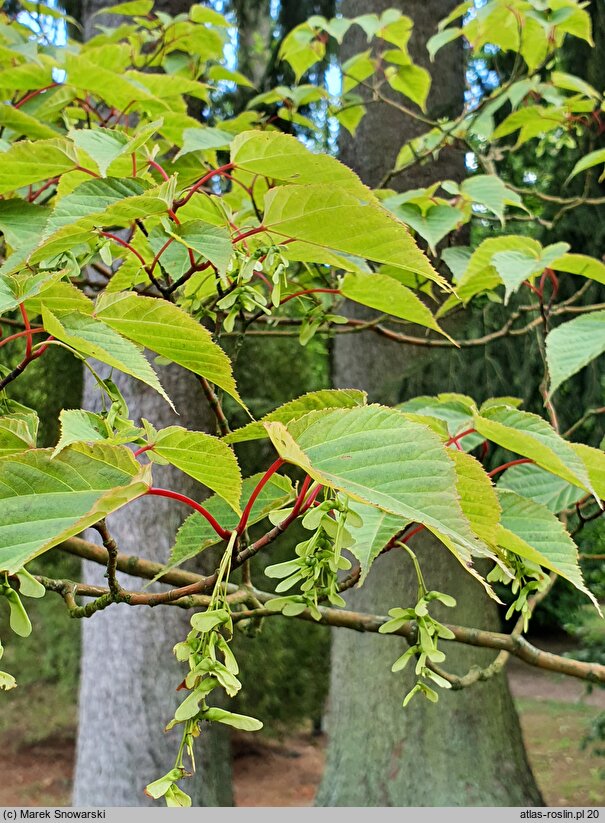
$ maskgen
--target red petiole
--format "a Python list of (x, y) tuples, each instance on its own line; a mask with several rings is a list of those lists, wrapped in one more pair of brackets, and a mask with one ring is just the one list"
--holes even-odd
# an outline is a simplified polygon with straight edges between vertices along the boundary
[(174, 491), (155, 487), (150, 487), (146, 493), (147, 495), (163, 497), (183, 503), (196, 511), (204, 517), (220, 537), (225, 540), (229, 539), (232, 533), (221, 526), (212, 515), (202, 506), (192, 499), (184, 495)]
[(278, 458), (269, 468), (265, 473), (253, 491), (245, 507), (238, 525), (237, 530), (238, 535), (241, 535), (245, 529), (253, 506), (255, 501), (263, 488), (269, 480), (272, 475), (281, 468), (285, 461), (281, 458)]

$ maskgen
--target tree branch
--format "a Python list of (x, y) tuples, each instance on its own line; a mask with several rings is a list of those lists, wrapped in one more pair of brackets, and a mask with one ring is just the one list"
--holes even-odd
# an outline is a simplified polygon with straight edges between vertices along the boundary
[[(594, 683), (605, 684), (605, 666), (571, 659), (537, 649), (523, 637), (473, 628), (447, 624), (457, 642), (468, 645), (505, 651), (531, 665), (543, 669), (564, 674)], [(216, 576), (206, 577), (178, 569), (164, 572), (163, 581), (172, 584), (179, 584), (183, 587), (163, 594), (172, 596), (164, 600), (158, 595), (124, 591), (124, 601), (131, 605), (174, 605), (184, 608), (203, 607), (206, 600), (200, 597), (201, 592), (211, 588)], [(321, 619), (317, 622), (308, 609), (294, 618), (362, 632), (375, 632), (391, 618), (329, 607), (319, 606)], [(132, 575), (152, 579), (165, 568), (161, 564), (139, 558), (118, 553), (116, 560), (116, 569)], [(80, 538), (70, 538), (59, 545), (61, 549), (106, 566), (107, 554), (105, 549)], [(48, 590), (57, 592), (63, 596), (63, 589), (67, 589), (67, 599), (74, 597), (73, 586), (78, 595), (101, 598), (110, 591), (64, 581), (55, 581), (39, 578)], [(263, 604), (274, 598), (274, 594), (252, 589), (241, 589), (229, 583), (226, 591), (231, 595), (242, 591), (240, 603), (254, 598)], [(234, 621), (252, 617), (269, 617), (281, 614), (265, 608), (234, 611)], [(408, 622), (394, 633), (414, 642), (415, 628), (413, 622)]]

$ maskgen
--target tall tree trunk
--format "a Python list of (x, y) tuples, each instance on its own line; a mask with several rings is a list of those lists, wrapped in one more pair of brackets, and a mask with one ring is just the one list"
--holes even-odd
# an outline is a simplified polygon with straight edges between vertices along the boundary
[[(165, 735), (163, 729), (180, 701), (175, 690), (184, 673), (172, 654), (172, 646), (187, 635), (190, 613), (170, 608), (150, 610), (119, 605), (83, 622), (77, 757), (73, 798), (76, 805), (135, 806), (156, 804), (143, 795), (144, 785), (171, 769), (179, 743), (179, 729)], [(179, 413), (178, 417), (157, 393), (123, 375), (115, 378), (128, 403), (132, 419), (147, 418), (158, 428), (176, 424), (195, 430), (215, 431), (198, 383), (178, 367), (162, 369), (161, 380)], [(172, 501), (156, 498), (136, 502), (111, 517), (108, 525), (121, 551), (165, 563), (177, 528), (187, 513)], [(197, 771), (186, 787), (194, 805), (227, 806), (232, 804), (231, 765), (228, 731), (215, 724), (205, 729), (197, 747)], [(170, 466), (153, 471), (162, 484), (199, 499), (201, 487)], [(93, 24), (117, 25), (117, 17), (91, 16), (109, 4), (100, 0), (82, 0), (81, 17), (86, 37), (93, 36)], [(85, 373), (84, 408), (95, 408), (100, 396), (89, 373)], [(174, 14), (187, 10), (191, 4), (186, 0), (160, 0), (155, 7)], [(103, 585), (106, 581), (101, 567), (85, 563), (85, 581)], [(198, 567), (201, 572), (214, 570), (216, 556), (204, 557), (204, 564)], [(145, 582), (126, 578), (123, 585), (141, 588)]]
[[(163, 730), (180, 700), (175, 689), (185, 674), (171, 652), (174, 644), (187, 636), (191, 613), (174, 608), (143, 609), (118, 604), (83, 622), (79, 716), (74, 794), (74, 804), (125, 806), (152, 804), (142, 792), (146, 784), (171, 769), (179, 745), (179, 728), (166, 734)], [(176, 531), (187, 512), (172, 501), (151, 497), (134, 503), (108, 518), (109, 528), (121, 551), (165, 563)], [(145, 417), (158, 428), (176, 424), (195, 430), (212, 430), (212, 422), (200, 394), (200, 386), (179, 367), (163, 368), (160, 379), (181, 415), (177, 416), (157, 393), (125, 377), (118, 381), (134, 419)], [(197, 771), (186, 787), (195, 805), (224, 806), (232, 803), (229, 737), (216, 723), (206, 728), (197, 745)], [(168, 467), (154, 467), (155, 483), (200, 499), (200, 487), (180, 472)], [(85, 563), (85, 581), (105, 586), (103, 567)], [(84, 408), (94, 408), (100, 395), (90, 380), (86, 379)], [(130, 588), (142, 588), (145, 582), (124, 576), (121, 583)], [(204, 572), (214, 570), (216, 556), (205, 560)]]
[[(329, 742), (326, 771), (317, 799), (318, 805), (389, 806), (524, 806), (542, 803), (526, 758), (519, 725), (504, 674), (460, 692), (441, 691), (437, 706), (416, 696), (404, 710), (400, 702), (413, 683), (413, 670), (392, 674), (389, 668), (402, 651), (401, 639), (336, 630), (333, 634), (331, 688), (327, 729)], [(336, 386), (365, 388), (373, 401), (396, 403), (406, 395), (401, 376), (418, 355), (414, 349), (402, 348), (367, 333), (336, 340), (333, 351), (333, 379)], [(341, 158), (374, 187), (391, 167), (401, 144), (418, 132), (411, 122), (390, 106), (373, 104), (354, 140), (343, 138)], [(497, 626), (497, 612), (480, 587), (435, 540), (420, 533), (413, 541), (428, 586), (455, 595), (459, 606), (446, 610), (449, 621), (486, 628)], [(414, 571), (405, 554), (392, 552), (376, 562), (365, 585), (347, 594), (348, 608), (385, 614), (389, 607), (414, 605), (417, 587)], [(455, 4), (449, 0), (411, 0), (398, 4), (390, 0), (347, 0), (342, 11), (347, 16), (398, 6), (416, 22), (410, 49), (416, 62), (428, 65), (423, 46), (438, 22)], [(452, 44), (440, 55), (429, 105), (432, 112), (454, 114), (461, 107), (465, 74), (461, 50)], [(460, 178), (463, 173), (463, 156), (449, 150), (438, 163), (415, 169), (395, 179), (403, 189), (411, 189), (444, 178)], [(492, 652), (464, 648), (448, 642), (446, 668), (462, 675), (473, 664), (484, 666), (494, 657)], [(360, 38), (353, 34), (346, 45), (346, 57), (365, 48)], [(438, 393), (439, 385), (424, 385), (425, 393)]]

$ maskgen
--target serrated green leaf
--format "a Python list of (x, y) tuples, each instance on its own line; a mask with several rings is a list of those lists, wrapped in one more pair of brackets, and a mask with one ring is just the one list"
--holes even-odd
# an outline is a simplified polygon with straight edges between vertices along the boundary
[(575, 165), (568, 179), (571, 179), (581, 172), (600, 164), (605, 164), (605, 149), (598, 149), (583, 156)]
[(550, 394), (554, 393), (560, 385), (587, 365), (596, 358), (605, 352), (605, 311), (595, 311), (578, 317), (561, 325), (550, 331), (546, 338), (546, 354), (551, 383), (550, 388)]
[(228, 147), (234, 138), (233, 134), (213, 127), (204, 127), (202, 128), (186, 128), (183, 132), (183, 144), (175, 158), (176, 161), (181, 157), (192, 152), (222, 149)]
[(578, 275), (586, 277), (602, 284), (605, 284), (605, 265), (601, 260), (580, 254), (570, 253), (564, 255), (552, 263), (551, 266), (555, 270)]
[(248, 172), (291, 183), (304, 184), (319, 183), (330, 184), (355, 193), (362, 197), (373, 198), (371, 192), (361, 181), (358, 175), (335, 158), (328, 155), (313, 153), (294, 137), (278, 131), (262, 131), (257, 130), (243, 132), (234, 138), (231, 148), (231, 161), (238, 168)]
[(504, 213), (506, 205), (512, 205), (523, 208), (523, 201), (517, 193), (507, 187), (505, 183), (496, 175), (475, 175), (464, 181), (461, 186), (461, 192), (475, 202), (483, 205), (497, 216), (503, 224), (504, 220)]
[(40, 139), (55, 139), (59, 134), (49, 126), (42, 122), (37, 118), (19, 109), (8, 103), (4, 103), (0, 105), (0, 126), (13, 131), (15, 137), (19, 137), (23, 136), (33, 140)]
[(602, 450), (578, 443), (571, 443), (572, 450), (579, 456), (587, 470), (590, 480), (592, 486), (601, 500), (605, 500), (605, 454)]
[(133, 16), (138, 15), (145, 16), (150, 13), (154, 5), (153, 0), (130, 0), (127, 2), (121, 3), (106, 7), (102, 7), (93, 14), (115, 14), (123, 16)]
[(473, 253), (466, 269), (456, 286), (456, 292), (465, 303), (475, 295), (484, 291), (494, 289), (503, 282), (500, 275), (494, 266), (492, 260), (495, 254), (502, 252), (507, 253), (518, 252), (528, 257), (538, 258), (541, 250), (541, 244), (529, 237), (513, 235), (485, 239)]
[(500, 507), (496, 491), (482, 465), (472, 456), (464, 452), (452, 449), (448, 454), (454, 463), (456, 471), (456, 488), (459, 494), (462, 511), (468, 520), (474, 533), (486, 544), (491, 546), (496, 544), (500, 517)]
[(389, 212), (382, 208), (369, 192), (364, 196), (334, 185), (316, 184), (310, 185), (276, 187), (268, 192), (265, 198), (265, 213), (263, 223), (274, 242), (279, 243), (281, 238), (293, 239), (309, 244), (349, 254), (417, 273), (447, 289), (447, 282), (438, 274), (410, 236), (404, 225)]
[(279, 407), (262, 418), (230, 433), (224, 437), (225, 442), (234, 443), (267, 438), (268, 434), (263, 424), (267, 422), (278, 421), (286, 424), (314, 410), (334, 408), (348, 408), (366, 404), (366, 392), (355, 390), (335, 390), (325, 389), (308, 393)]
[(127, 135), (114, 129), (104, 128), (97, 128), (93, 129), (75, 129), (71, 134), (74, 143), (91, 157), (97, 165), (99, 173), (104, 177), (111, 163), (125, 151), (129, 143), (129, 139)]
[(480, 434), (504, 448), (530, 459), (540, 466), (574, 485), (593, 493), (587, 469), (570, 444), (557, 434), (549, 424), (537, 415), (504, 406), (483, 407), (475, 417), (475, 427)]
[(68, 446), (78, 442), (93, 442), (106, 440), (112, 435), (112, 431), (105, 420), (100, 415), (81, 409), (63, 409), (59, 415), (61, 430), (61, 435), (53, 454), (55, 456)]
[(424, 111), (426, 102), (431, 86), (431, 77), (428, 71), (422, 67), (411, 63), (407, 65), (398, 66), (396, 71), (392, 73), (385, 73), (387, 81), (392, 88), (407, 97), (415, 103)]
[(360, 563), (361, 571), (359, 585), (363, 585), (374, 561), (379, 555), (389, 541), (411, 521), (397, 517), (377, 508), (357, 502), (349, 502), (349, 508), (363, 519), (363, 525), (356, 527), (347, 521), (347, 527), (355, 542), (348, 549)]
[(140, 467), (128, 448), (97, 444), (90, 446), (79, 444), (66, 449), (54, 459), (51, 449), (37, 449), (3, 459), (0, 464), (0, 569), (10, 574), (16, 573), (29, 561), (66, 539), (76, 534), (132, 500), (144, 494), (150, 486), (149, 469)]
[(226, 443), (206, 433), (189, 431), (181, 427), (173, 426), (160, 431), (154, 444), (153, 452), (221, 496), (236, 512), (240, 512), (240, 500), (242, 488), (241, 473), (235, 455)]
[(0, 153), (0, 195), (15, 191), (25, 186), (45, 181), (58, 176), (75, 168), (77, 164), (74, 147), (70, 142), (62, 138), (44, 140), (38, 140), (34, 142), (21, 141), (11, 146), (10, 150)]
[(84, 356), (94, 358), (149, 385), (171, 403), (161, 385), (157, 376), (139, 348), (123, 337), (112, 328), (99, 320), (78, 311), (54, 314), (43, 305), (42, 314), (44, 327), (52, 336), (71, 347)]
[(0, 229), (3, 233), (9, 246), (21, 252), (26, 252), (37, 244), (46, 224), (50, 212), (49, 208), (30, 203), (19, 198), (0, 200)]
[(344, 492), (354, 499), (409, 520), (423, 524), (433, 532), (445, 535), (464, 551), (471, 554), (484, 549), (463, 515), (455, 488), (456, 478), (455, 469), (439, 437), (428, 428), (409, 421), (399, 411), (374, 405), (350, 409), (312, 412), (286, 427), (277, 421), (264, 424), (275, 447), (283, 459), (301, 467), (320, 483)]
[(44, 272), (4, 275), (0, 275), (0, 314), (16, 308), (30, 297), (39, 293), (49, 283), (58, 279), (63, 273), (42, 271)]
[(387, 275), (378, 274), (366, 275), (346, 274), (340, 288), (342, 295), (356, 302), (401, 319), (432, 329), (449, 338), (448, 334), (443, 331), (428, 308), (412, 290)]
[(201, 220), (190, 220), (176, 227), (174, 231), (170, 233), (177, 241), (195, 252), (199, 260), (199, 255), (213, 263), (220, 274), (225, 274), (233, 252), (233, 248), (229, 232), (224, 228), (207, 223)]
[(412, 203), (402, 203), (391, 208), (387, 199), (384, 204), (401, 220), (421, 236), (428, 244), (431, 251), (435, 256), (437, 246), (442, 239), (464, 221), (464, 215), (459, 209), (446, 205), (435, 205), (423, 212), (420, 207)]
[(242, 403), (237, 390), (229, 358), (219, 346), (214, 343), (209, 332), (181, 308), (169, 303), (127, 292), (102, 295), (97, 302), (96, 317), (126, 337), (219, 386), (240, 403)]
[(566, 579), (590, 598), (600, 614), (599, 605), (590, 591), (586, 588), (578, 562), (578, 554), (577, 547), (559, 519), (543, 505), (507, 490), (499, 490), (498, 494), (502, 509), (499, 543), (503, 548), (555, 572)]
[(447, 28), (432, 36), (427, 42), (427, 49), (429, 53), (431, 61), (433, 61), (437, 52), (444, 46), (461, 36), (463, 32), (461, 28)]
[(70, 283), (62, 280), (51, 279), (49, 284), (40, 289), (39, 293), (27, 299), (25, 303), (26, 310), (31, 318), (41, 314), (43, 306), (54, 314), (68, 313), (74, 311), (87, 315), (92, 315), (94, 304), (82, 291)]
[(547, 507), (550, 511), (556, 514), (563, 510), (571, 507), (584, 496), (584, 491), (534, 464), (523, 464), (513, 466), (503, 472), (498, 482), (498, 487), (507, 489)]
[(137, 219), (165, 213), (169, 207), (171, 196), (169, 183), (153, 187), (129, 178), (105, 178), (86, 181), (60, 200), (49, 218), (45, 237), (29, 259), (32, 264), (51, 258), (79, 244), (86, 243), (95, 238), (90, 230), (105, 226), (128, 226)]

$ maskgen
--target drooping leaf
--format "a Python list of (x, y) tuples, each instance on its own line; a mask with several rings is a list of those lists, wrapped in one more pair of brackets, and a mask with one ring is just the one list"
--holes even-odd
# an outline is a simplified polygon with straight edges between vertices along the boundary
[(449, 337), (441, 328), (428, 308), (413, 291), (389, 276), (380, 274), (366, 275), (346, 274), (340, 288), (341, 293), (346, 297), (354, 301), (404, 320), (435, 330), (447, 337)]
[(475, 417), (475, 427), (480, 434), (504, 448), (530, 459), (540, 466), (574, 485), (593, 493), (587, 470), (583, 462), (574, 451), (570, 444), (557, 434), (547, 422), (537, 415), (507, 406), (483, 407)]
[(470, 555), (483, 548), (462, 512), (455, 488), (456, 476), (455, 469), (439, 437), (427, 427), (411, 422), (396, 410), (373, 405), (349, 409), (312, 412), (285, 427), (281, 422), (270, 422), (264, 424), (277, 451), (285, 460), (299, 466), (320, 483), (342, 491), (354, 499), (374, 506), (405, 519), (423, 524), (431, 530), (451, 538), (454, 544)]
[(359, 585), (363, 585), (373, 563), (391, 539), (411, 521), (397, 517), (377, 508), (356, 501), (349, 504), (350, 509), (360, 516), (363, 522), (362, 526), (357, 526), (347, 523), (347, 528), (355, 541), (348, 549), (360, 563), (361, 571)]
[(431, 86), (431, 77), (428, 71), (420, 66), (411, 63), (407, 65), (400, 66), (392, 73), (386, 73), (388, 83), (394, 90), (399, 92), (407, 97), (415, 103), (424, 111), (426, 102)]
[(391, 207), (389, 200), (396, 200), (396, 198), (390, 198), (384, 203), (397, 217), (421, 236), (429, 245), (431, 251), (435, 256), (437, 246), (442, 239), (459, 225), (464, 217), (460, 210), (448, 205), (435, 205), (423, 211), (420, 207), (412, 203), (404, 203)]
[(172, 426), (160, 431), (154, 444), (153, 452), (221, 496), (235, 511), (239, 512), (242, 483), (241, 473), (235, 455), (229, 446), (221, 440), (206, 433), (190, 431), (178, 426)]
[(216, 384), (241, 403), (232, 372), (231, 364), (227, 355), (212, 339), (210, 333), (185, 311), (170, 303), (126, 292), (122, 293), (101, 295), (97, 302), (96, 316), (124, 336)]
[(86, 357), (92, 357), (140, 380), (158, 392), (170, 403), (171, 401), (165, 393), (157, 376), (139, 348), (101, 321), (77, 311), (54, 314), (43, 305), (42, 314), (44, 328), (54, 337)]
[(586, 366), (593, 360), (605, 352), (605, 311), (594, 311), (575, 318), (553, 329), (546, 337), (546, 349), (547, 361), (551, 380), (550, 393), (554, 393), (563, 382)]
[(571, 507), (585, 495), (584, 491), (534, 464), (513, 465), (503, 473), (498, 482), (498, 487), (510, 490), (545, 506), (552, 512), (556, 514), (563, 510)]
[(282, 186), (270, 190), (265, 198), (265, 211), (263, 225), (277, 244), (282, 238), (298, 240), (308, 244), (349, 254), (417, 273), (447, 288), (446, 282), (433, 268), (426, 257), (419, 249), (403, 224), (379, 205), (371, 195), (360, 195), (338, 186), (321, 184), (299, 186)]
[(499, 535), (499, 542), (501, 546), (524, 558), (553, 571), (570, 582), (578, 589), (588, 596), (600, 612), (598, 604), (591, 592), (586, 588), (578, 562), (577, 547), (560, 520), (544, 506), (508, 490), (499, 490), (498, 494), (502, 509), (501, 525)]
[(127, 448), (98, 444), (90, 446), (80, 444), (69, 447), (54, 459), (51, 449), (32, 450), (0, 460), (0, 569), (13, 575), (33, 558), (81, 531), (122, 506), (145, 493), (150, 484), (149, 470), (140, 466)]
[(507, 187), (501, 179), (495, 175), (474, 175), (462, 183), (460, 188), (462, 193), (474, 202), (484, 206), (498, 217), (503, 224), (505, 208), (508, 205), (523, 207), (523, 201), (517, 193)]
[(350, 408), (356, 406), (364, 405), (366, 401), (366, 393), (361, 391), (352, 389), (335, 390), (325, 389), (305, 394), (300, 397), (286, 403), (266, 415), (258, 421), (252, 422), (230, 433), (224, 437), (225, 442), (234, 443), (267, 438), (268, 434), (264, 426), (265, 422), (279, 421), (286, 424), (314, 410), (337, 408)]

